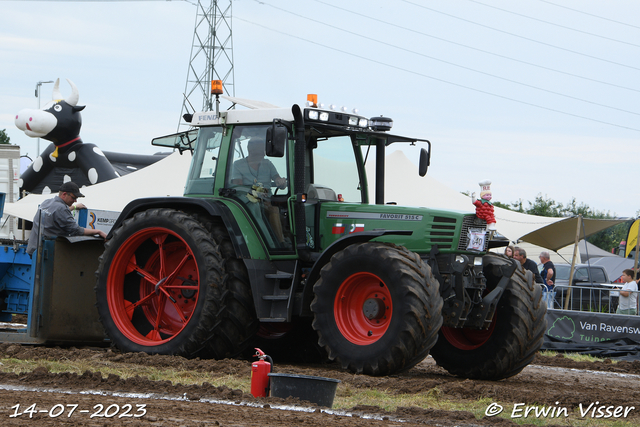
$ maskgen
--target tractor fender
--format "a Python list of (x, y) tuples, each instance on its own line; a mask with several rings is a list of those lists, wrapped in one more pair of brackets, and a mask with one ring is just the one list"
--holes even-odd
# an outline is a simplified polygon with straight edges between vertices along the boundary
[(242, 237), (242, 234), (228, 207), (219, 201), (208, 199), (185, 197), (153, 197), (151, 198), (142, 198), (134, 200), (127, 204), (115, 222), (107, 237), (111, 239), (113, 231), (117, 229), (125, 220), (142, 211), (154, 208), (167, 208), (197, 213), (213, 217), (217, 217), (221, 218), (230, 236), (237, 236), (231, 239), (236, 253), (240, 257), (250, 257), (249, 249), (246, 243)]
[(366, 242), (375, 238), (387, 235), (410, 235), (414, 232), (410, 230), (389, 230), (382, 229), (378, 230), (365, 231), (349, 234), (335, 241), (324, 250), (314, 264), (310, 271), (304, 287), (302, 304), (301, 308), (304, 314), (310, 314), (309, 306), (313, 298), (313, 286), (319, 278), (320, 271), (325, 264), (327, 264), (333, 255), (351, 245)]

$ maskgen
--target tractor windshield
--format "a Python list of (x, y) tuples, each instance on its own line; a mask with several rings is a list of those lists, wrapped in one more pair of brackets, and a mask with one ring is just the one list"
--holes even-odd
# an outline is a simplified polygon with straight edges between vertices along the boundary
[(320, 188), (318, 199), (337, 200), (348, 202), (367, 203), (371, 200), (381, 200), (385, 194), (382, 190), (379, 197), (373, 197), (378, 193), (376, 187), (379, 183), (383, 189), (385, 180), (385, 168), (387, 174), (400, 170), (407, 171), (414, 167), (425, 173), (429, 161), (430, 145), (429, 141), (403, 137), (379, 132), (348, 132), (329, 126), (323, 127), (315, 124), (307, 136), (313, 159), (307, 159), (307, 181), (313, 185), (308, 191), (310, 198), (315, 198), (315, 187)]
[(210, 195), (213, 194), (215, 179), (216, 168), (223, 135), (222, 127), (215, 126), (213, 127), (202, 127), (199, 132), (197, 142), (193, 156), (189, 178), (185, 191), (185, 195), (202, 194)]
[(316, 141), (317, 147), (313, 151), (313, 160), (312, 175), (310, 193), (309, 197), (330, 200), (350, 202), (363, 202), (362, 187), (358, 170), (358, 163), (351, 138), (348, 134), (321, 139)]

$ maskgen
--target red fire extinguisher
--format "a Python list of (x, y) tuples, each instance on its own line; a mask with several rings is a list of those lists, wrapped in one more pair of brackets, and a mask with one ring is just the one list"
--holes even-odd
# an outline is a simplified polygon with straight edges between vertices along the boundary
[[(256, 348), (256, 353), (253, 357), (258, 357), (259, 360), (252, 363), (251, 372), (251, 394), (255, 397), (267, 397), (269, 393), (269, 379), (268, 375), (271, 371), (273, 362), (271, 358), (258, 348)], [(266, 358), (269, 362), (265, 360)]]

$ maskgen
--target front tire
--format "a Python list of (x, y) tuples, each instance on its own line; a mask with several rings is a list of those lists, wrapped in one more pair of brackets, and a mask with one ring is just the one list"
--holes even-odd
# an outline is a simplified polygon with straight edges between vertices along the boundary
[[(518, 373), (531, 362), (542, 344), (545, 327), (546, 306), (542, 299), (542, 287), (534, 282), (522, 267), (518, 266), (498, 303), (493, 321), (487, 330), (443, 327), (440, 331), (438, 340), (430, 353), (437, 363), (453, 375), (471, 379), (498, 380), (510, 377)], [(488, 288), (495, 286), (502, 276), (494, 274), (500, 269), (494, 267), (505, 265), (508, 261), (504, 256), (493, 254), (486, 254), (483, 263)]]
[(319, 333), (319, 344), (325, 348), (331, 360), (337, 359), (345, 370), (372, 375), (385, 375), (409, 369), (424, 359), (435, 342), (442, 320), (441, 312), (442, 300), (439, 294), (439, 286), (430, 269), (416, 254), (404, 248), (389, 244), (368, 242), (352, 245), (333, 255), (329, 263), (321, 269), (320, 278), (313, 288), (315, 296), (311, 306), (314, 315), (313, 328)]
[[(224, 307), (223, 300), (225, 292), (223, 288), (224, 274), (220, 253), (214, 240), (202, 225), (187, 214), (171, 209), (150, 209), (136, 214), (115, 231), (112, 238), (107, 242), (96, 273), (98, 278), (95, 290), (99, 315), (107, 335), (117, 347), (123, 351), (181, 355), (187, 357), (200, 356), (220, 326)], [(209, 345), (206, 352), (217, 358), (227, 357), (228, 348), (211, 349)]]

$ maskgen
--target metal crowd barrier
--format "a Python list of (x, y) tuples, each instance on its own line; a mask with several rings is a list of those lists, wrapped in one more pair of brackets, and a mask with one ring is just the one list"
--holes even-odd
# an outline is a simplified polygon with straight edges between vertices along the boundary
[[(567, 286), (558, 285), (554, 287), (555, 295), (553, 299), (553, 309), (565, 309), (567, 299), (569, 299), (568, 309), (575, 311), (615, 314), (619, 303), (619, 290), (617, 288), (623, 285), (622, 284), (598, 284), (593, 286), (586, 284)], [(633, 291), (637, 298), (636, 301), (640, 301), (638, 294), (640, 291)], [(637, 305), (635, 313), (639, 312)], [(547, 308), (551, 308), (549, 304)]]

